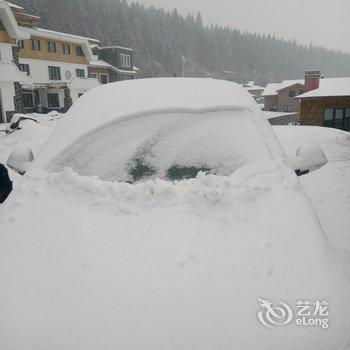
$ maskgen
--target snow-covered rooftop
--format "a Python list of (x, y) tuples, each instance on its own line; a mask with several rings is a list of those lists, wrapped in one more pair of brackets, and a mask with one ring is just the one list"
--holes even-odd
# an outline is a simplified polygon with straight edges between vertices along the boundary
[(297, 96), (298, 99), (318, 97), (325, 97), (346, 96), (350, 96), (350, 77), (344, 77), (342, 78), (334, 78), (320, 79), (320, 88), (305, 93), (301, 95)]
[(25, 31), (30, 32), (31, 35), (34, 35), (46, 37), (60, 39), (70, 39), (76, 41), (87, 41), (85, 40), (92, 42), (99, 43), (101, 42), (97, 39), (86, 37), (70, 34), (60, 32), (36, 27), (28, 27), (20, 26), (21, 29)]
[(90, 66), (96, 67), (107, 68), (114, 68), (114, 66), (112, 66), (112, 65), (108, 63), (103, 60), (92, 60), (94, 61), (90, 61)]
[(265, 88), (260, 86), (255, 85), (253, 86), (247, 87), (245, 88), (249, 91), (261, 91), (265, 90)]
[(109, 46), (101, 47), (101, 49), (110, 49), (115, 48), (124, 50), (133, 51), (133, 49), (121, 46), (113, 45), (114, 46)]
[(278, 91), (291, 86), (298, 84), (304, 84), (304, 79), (299, 79), (297, 80), (286, 80), (282, 82), (276, 83), (278, 82), (273, 83), (269, 83), (266, 87), (262, 95), (263, 96), (273, 96), (278, 94)]
[(23, 10), (24, 8), (22, 7), (7, 1), (4, 2), (7, 3), (10, 7), (14, 9)]
[(102, 68), (106, 68), (111, 69), (120, 74), (125, 75), (134, 75), (136, 74), (140, 71), (137, 67), (133, 67), (133, 70), (125, 70), (119, 69), (115, 67), (109, 63), (103, 60), (93, 60), (91, 61), (90, 62), (90, 66)]
[(281, 83), (269, 83), (266, 87), (262, 95), (262, 96), (266, 96), (277, 95), (277, 91)]
[(261, 91), (265, 89), (264, 87), (259, 86), (255, 84), (255, 81), (250, 81), (247, 83), (242, 85), (246, 90), (251, 91), (256, 91), (260, 90)]

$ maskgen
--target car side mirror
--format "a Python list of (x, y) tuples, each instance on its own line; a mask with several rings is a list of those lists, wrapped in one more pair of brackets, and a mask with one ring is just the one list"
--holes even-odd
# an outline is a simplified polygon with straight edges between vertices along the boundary
[(295, 157), (291, 159), (295, 172), (297, 176), (301, 176), (307, 174), (311, 172), (319, 169), (327, 164), (328, 160), (322, 148), (318, 146), (312, 145), (303, 145), (298, 148)]
[(27, 171), (30, 164), (34, 159), (33, 153), (30, 148), (21, 147), (12, 151), (6, 163), (7, 166), (13, 170), (21, 175), (24, 175), (26, 171)]

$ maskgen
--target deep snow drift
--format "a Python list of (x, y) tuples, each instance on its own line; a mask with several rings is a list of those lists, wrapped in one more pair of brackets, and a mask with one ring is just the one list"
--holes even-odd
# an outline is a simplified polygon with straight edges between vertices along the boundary
[[(349, 326), (349, 286), (335, 253), (319, 229), (318, 222), (295, 176), (286, 167), (283, 174), (272, 162), (247, 165), (228, 178), (201, 174), (195, 179), (173, 183), (157, 180), (134, 185), (106, 182), (78, 175), (67, 169), (57, 174), (33, 174), (16, 185), (16, 200), (8, 201), (1, 213), (0, 232), (6, 227), (6, 234), (1, 235), (0, 258), (0, 325), (0, 348), (9, 349), (14, 344), (19, 348), (42, 350), (53, 347), (65, 349), (178, 349), (260, 349), (294, 349), (300, 346), (312, 349), (342, 349), (346, 345)], [(292, 324), (273, 330), (265, 328), (257, 320), (258, 305), (257, 297), (294, 304), (298, 299), (326, 300), (331, 304), (330, 328), (326, 330), (319, 327), (300, 327)]]
[[(21, 130), (16, 131), (11, 134), (6, 134), (0, 131), (0, 163), (5, 164), (11, 152), (18, 147), (26, 147), (31, 149), (35, 156), (47, 140), (49, 136), (61, 120), (62, 119), (62, 115), (56, 112), (52, 112), (48, 114), (28, 114), (23, 116), (35, 119), (39, 122), (37, 124), (31, 120), (24, 120), (20, 122)], [(17, 180), (21, 177), (11, 170), (10, 171), (10, 176), (13, 181)], [(9, 124), (0, 124), (0, 129), (5, 130)]]

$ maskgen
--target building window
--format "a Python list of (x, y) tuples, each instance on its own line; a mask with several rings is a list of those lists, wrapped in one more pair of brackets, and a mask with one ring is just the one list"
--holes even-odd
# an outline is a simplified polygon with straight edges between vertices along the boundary
[(334, 117), (335, 115), (334, 122), (334, 127), (339, 129), (343, 129), (343, 122), (345, 115), (345, 109), (341, 109), (337, 108), (336, 110), (335, 108), (335, 112)]
[(24, 47), (24, 40), (19, 40), (18, 43), (18, 47), (21, 49), (25, 48)]
[(55, 42), (47, 42), (47, 48), (48, 52), (52, 53), (56, 53), (56, 46)]
[(90, 77), (93, 78), (98, 78), (98, 77), (97, 73), (90, 73)]
[(334, 110), (331, 108), (326, 108), (324, 111), (324, 126), (328, 127), (332, 127), (333, 125), (333, 120)]
[(59, 97), (58, 93), (48, 93), (47, 95), (47, 99), (48, 107), (51, 108), (55, 108), (60, 107), (59, 98)]
[(121, 54), (121, 66), (124, 67), (125, 67), (129, 68), (131, 65), (131, 59), (129, 54)]
[(325, 127), (329, 127), (350, 131), (350, 107), (348, 108), (326, 108), (324, 111), (324, 125)]
[(20, 71), (25, 72), (28, 74), (26, 75), (30, 75), (30, 71), (29, 64), (19, 64), (19, 67)]
[(31, 39), (31, 49), (36, 51), (40, 51), (41, 50), (40, 45), (40, 40), (36, 39)]
[(23, 104), (24, 108), (33, 108), (34, 106), (33, 94), (30, 92), (26, 92), (22, 94)]
[(77, 56), (84, 57), (84, 54), (82, 48), (79, 46), (77, 46), (76, 49), (76, 54)]
[(83, 69), (76, 69), (76, 76), (80, 78), (84, 78), (85, 76), (85, 70)]
[(61, 80), (60, 68), (58, 67), (50, 66), (48, 67), (49, 71), (49, 79), (52, 80)]
[(40, 95), (39, 90), (34, 90), (34, 101), (36, 106), (40, 104)]
[(110, 81), (109, 80), (108, 74), (100, 74), (100, 83), (102, 84), (106, 84)]
[(297, 94), (298, 93), (294, 90), (290, 90), (289, 92), (289, 96), (290, 98), (294, 98)]
[(293, 112), (293, 106), (291, 105), (285, 105), (284, 108), (284, 112)]
[(65, 55), (70, 55), (71, 51), (70, 50), (70, 45), (68, 44), (62, 44), (62, 53)]
[(349, 131), (350, 131), (350, 108), (346, 108), (345, 110), (344, 125), (344, 130)]
[(275, 105), (270, 105), (269, 107), (269, 111), (277, 111), (277, 106)]
[(345, 118), (350, 118), (350, 108), (346, 108), (345, 111)]

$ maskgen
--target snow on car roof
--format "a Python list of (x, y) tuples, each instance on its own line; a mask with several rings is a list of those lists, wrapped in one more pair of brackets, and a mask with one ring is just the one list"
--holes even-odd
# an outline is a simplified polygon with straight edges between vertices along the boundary
[(296, 97), (298, 99), (318, 97), (322, 97), (345, 96), (350, 96), (350, 77), (345, 77), (341, 78), (334, 78), (320, 79), (320, 88), (305, 93)]
[(250, 94), (237, 84), (231, 82), (211, 79), (179, 78), (155, 78), (118, 82), (104, 85), (87, 92), (73, 105), (62, 122), (52, 135), (45, 146), (39, 154), (35, 166), (43, 169), (59, 154), (66, 148), (82, 137), (101, 127), (117, 120), (150, 113), (169, 112), (208, 112), (218, 110), (246, 110), (259, 111), (258, 106)]

